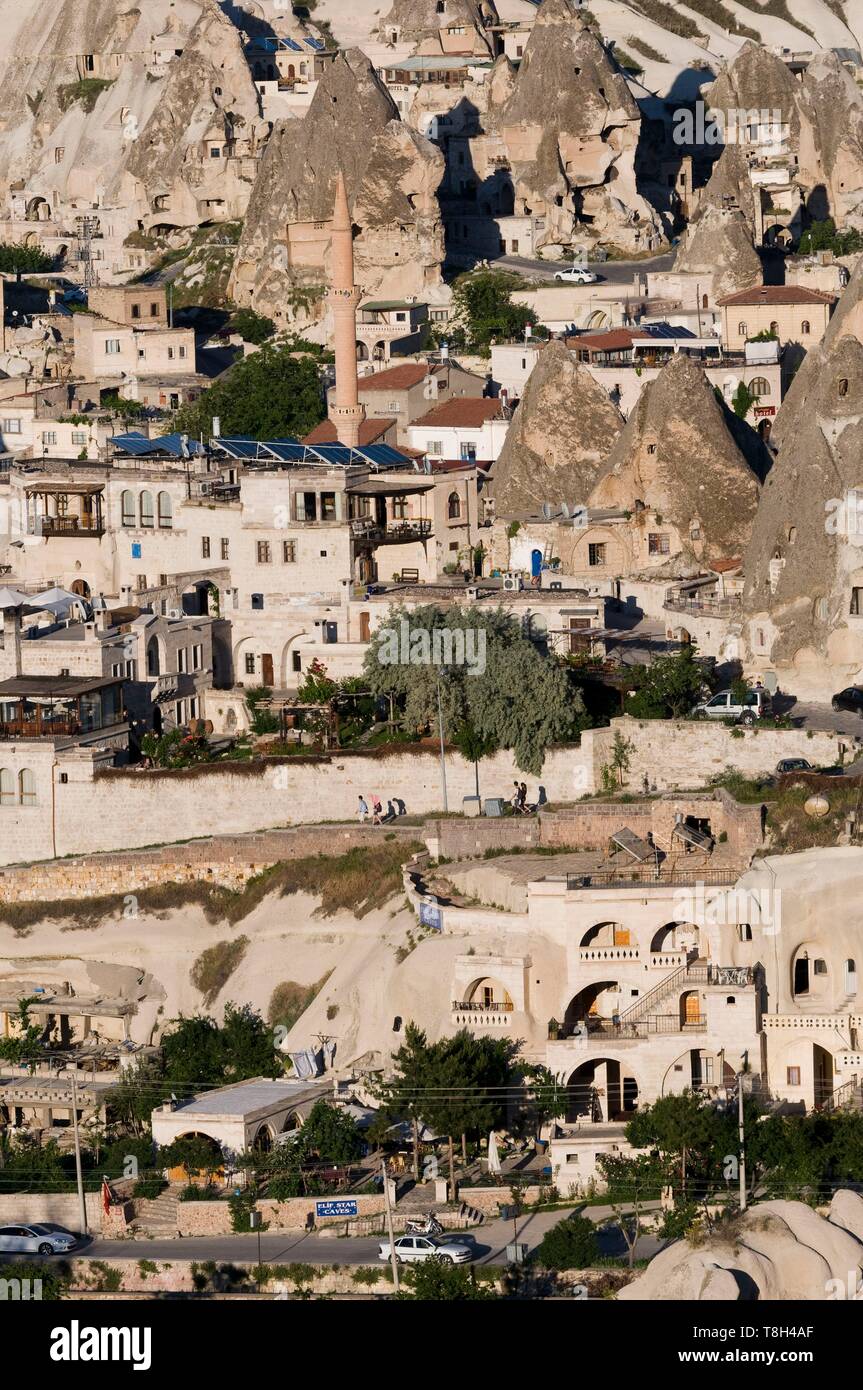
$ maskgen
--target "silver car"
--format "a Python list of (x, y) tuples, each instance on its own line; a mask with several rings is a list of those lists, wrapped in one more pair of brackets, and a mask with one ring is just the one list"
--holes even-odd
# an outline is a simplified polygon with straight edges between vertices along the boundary
[[(473, 1249), (466, 1244), (453, 1240), (415, 1235), (398, 1237), (394, 1243), (395, 1254), (398, 1263), (414, 1262), (435, 1258), (454, 1264), (461, 1264), (471, 1261), (473, 1257)], [(378, 1258), (385, 1261), (390, 1259), (391, 1249), (389, 1242), (380, 1243)]]
[(74, 1248), (78, 1241), (76, 1236), (60, 1227), (54, 1227), (42, 1224), (12, 1225), (0, 1227), (0, 1251), (15, 1253), (37, 1253), (43, 1255), (66, 1253)]
[(707, 701), (701, 703), (694, 708), (693, 713), (698, 716), (717, 719), (728, 719), (749, 724), (761, 718), (769, 717), (772, 711), (772, 700), (768, 691), (760, 687), (747, 689), (741, 704), (730, 689), (720, 691)]

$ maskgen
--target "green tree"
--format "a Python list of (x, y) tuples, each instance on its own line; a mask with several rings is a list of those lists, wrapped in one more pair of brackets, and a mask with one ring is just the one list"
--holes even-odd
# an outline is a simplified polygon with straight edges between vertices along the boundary
[(648, 719), (678, 718), (688, 713), (699, 699), (705, 682), (704, 673), (696, 658), (696, 648), (691, 644), (686, 644), (676, 653), (658, 658), (646, 666), (632, 668), (632, 682), (636, 693), (626, 699), (626, 712), (637, 718)]
[(525, 288), (520, 277), (511, 273), (498, 270), (467, 274), (456, 281), (453, 293), (453, 304), (456, 327), (448, 336), (458, 342), (460, 336), (467, 348), (485, 349), (493, 338), (499, 341), (522, 336), (527, 325), (535, 323), (535, 314), (525, 306), (512, 303), (512, 291)]
[(222, 435), (247, 435), (261, 440), (306, 434), (324, 417), (322, 384), (317, 363), (309, 357), (293, 355), (287, 348), (267, 344), (258, 351), (242, 359), (191, 403), (176, 413), (175, 428), (193, 436), (210, 435), (213, 417), (219, 417)]
[(550, 1070), (541, 1064), (525, 1064), (520, 1069), (521, 1077), (525, 1087), (525, 1095), (522, 1103), (524, 1111), (533, 1121), (535, 1137), (538, 1141), (541, 1135), (542, 1126), (550, 1120), (566, 1116), (567, 1100), (566, 1088), (560, 1085)]
[[(392, 697), (402, 706), (405, 727), (412, 730), (436, 725), (439, 689), (445, 735), (454, 736), (467, 724), (489, 746), (512, 749), (518, 768), (539, 776), (548, 746), (571, 739), (588, 723), (581, 694), (572, 687), (565, 668), (544, 653), (523, 631), (518, 620), (500, 608), (487, 613), (475, 607), (443, 609), (430, 605), (409, 611), (398, 606), (390, 609), (385, 622), (376, 630), (365, 656), (364, 671), (371, 692)], [(403, 631), (409, 634), (408, 651), (400, 639)]]
[(161, 1147), (158, 1152), (158, 1162), (161, 1168), (184, 1168), (190, 1178), (203, 1174), (205, 1187), (210, 1186), (214, 1172), (221, 1167), (222, 1159), (218, 1146), (204, 1135), (190, 1134), (176, 1138), (170, 1145)]
[(657, 1156), (647, 1155), (619, 1156), (612, 1154), (598, 1155), (597, 1165), (606, 1183), (608, 1204), (612, 1206), (617, 1226), (627, 1247), (629, 1267), (634, 1263), (636, 1245), (641, 1229), (641, 1214), (646, 1201), (657, 1201), (661, 1196), (664, 1180), (663, 1166)]
[(465, 760), (473, 763), (475, 775), (475, 794), (478, 800), (480, 796), (479, 773), (479, 762), (496, 751), (496, 746), (492, 739), (480, 733), (470, 722), (466, 722), (458, 730), (452, 740), (453, 744)]
[(181, 1016), (172, 1021), (162, 1039), (166, 1091), (175, 1090), (182, 1096), (199, 1087), (241, 1080), (257, 1076), (274, 1077), (283, 1073), (282, 1063), (275, 1053), (273, 1030), (265, 1024), (260, 1014), (248, 1005), (238, 1006), (228, 1002), (224, 1012), (224, 1023), (221, 1027), (208, 1015)]
[(37, 246), (26, 245), (22, 243), (0, 243), (0, 272), (9, 273), (31, 273), (52, 270), (56, 260)]
[(477, 1280), (474, 1269), (463, 1266), (455, 1266), (442, 1260), (430, 1259), (416, 1264), (408, 1271), (409, 1287), (393, 1297), (400, 1300), (443, 1301), (483, 1301), (498, 1298), (496, 1291)]
[(726, 1130), (721, 1114), (700, 1095), (690, 1090), (679, 1093), (663, 1096), (652, 1105), (636, 1113), (626, 1126), (626, 1136), (633, 1148), (650, 1150), (657, 1153), (663, 1165), (667, 1180), (672, 1181), (685, 1202), (689, 1182), (698, 1178), (702, 1187), (715, 1167), (718, 1142)]
[(230, 328), (241, 335), (245, 341), (259, 346), (274, 335), (275, 329), (275, 322), (270, 318), (259, 314), (250, 308), (241, 308), (234, 313), (230, 321)]
[(546, 1233), (537, 1252), (538, 1263), (546, 1269), (559, 1271), (588, 1268), (594, 1264), (598, 1256), (599, 1248), (596, 1230), (592, 1222), (580, 1214), (574, 1213)]
[(404, 1041), (393, 1057), (392, 1076), (378, 1086), (377, 1095), (392, 1125), (394, 1119), (410, 1120), (413, 1132), (413, 1172), (415, 1180), (419, 1181), (419, 1128), (424, 1112), (424, 1104), (429, 1072), (429, 1046), (426, 1034), (411, 1022), (407, 1022)]
[(34, 1064), (45, 1050), (41, 1041), (44, 1030), (44, 1024), (35, 1024), (30, 1021), (30, 1006), (37, 1001), (37, 996), (20, 999), (17, 1012), (14, 1018), (19, 1030), (17, 1035), (0, 1038), (0, 1059), (16, 1064)]
[(734, 412), (739, 418), (744, 419), (752, 406), (759, 398), (750, 391), (746, 383), (740, 381), (731, 402)]
[(465, 1028), (452, 1037), (440, 1040), (429, 1049), (427, 1080), (428, 1087), (423, 1105), (423, 1116), (435, 1131), (448, 1136), (450, 1199), (455, 1200), (454, 1136), (461, 1135), (463, 1152), (467, 1135), (487, 1133), (502, 1123), (506, 1113), (505, 1097), (511, 1084), (517, 1044), (508, 1040), (474, 1036)]
[(299, 1141), (305, 1156), (340, 1164), (347, 1164), (357, 1159), (363, 1151), (363, 1141), (355, 1123), (351, 1117), (324, 1100), (319, 1100), (314, 1105), (303, 1125)]

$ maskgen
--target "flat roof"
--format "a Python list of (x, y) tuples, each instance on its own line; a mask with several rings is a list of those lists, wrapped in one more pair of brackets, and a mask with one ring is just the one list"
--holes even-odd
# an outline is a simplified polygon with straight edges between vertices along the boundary
[(187, 1103), (178, 1105), (174, 1113), (219, 1116), (240, 1116), (269, 1107), (274, 1109), (283, 1104), (292, 1105), (326, 1092), (332, 1093), (332, 1082), (325, 1079), (309, 1080), (254, 1078), (235, 1085), (217, 1089), (196, 1097)]
[(12, 696), (77, 696), (122, 683), (119, 678), (77, 678), (57, 676), (33, 677), (21, 675), (0, 682), (0, 698)]

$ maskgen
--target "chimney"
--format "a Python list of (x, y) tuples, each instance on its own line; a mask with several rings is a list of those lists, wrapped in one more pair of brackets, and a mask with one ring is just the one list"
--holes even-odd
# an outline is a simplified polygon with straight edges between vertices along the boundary
[(21, 648), (21, 610), (15, 607), (3, 609), (3, 633), (4, 639), (3, 664), (6, 679), (22, 675)]

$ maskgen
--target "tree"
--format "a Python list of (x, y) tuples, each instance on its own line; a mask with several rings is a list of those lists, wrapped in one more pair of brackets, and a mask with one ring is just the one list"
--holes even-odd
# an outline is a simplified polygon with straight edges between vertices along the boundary
[(390, 608), (384, 623), (376, 630), (365, 656), (364, 671), (371, 692), (400, 701), (405, 725), (412, 730), (436, 725), (439, 689), (445, 732), (456, 733), (469, 723), (475, 736), (491, 747), (512, 749), (518, 768), (539, 776), (548, 746), (571, 739), (588, 723), (581, 693), (572, 689), (567, 672), (524, 633), (518, 620), (500, 608), (487, 613), (475, 607), (444, 609), (429, 605), (410, 611), (401, 607)]
[(637, 1241), (641, 1230), (641, 1214), (645, 1201), (657, 1201), (661, 1196), (664, 1180), (663, 1166), (655, 1156), (647, 1155), (621, 1156), (603, 1153), (597, 1157), (597, 1165), (607, 1185), (607, 1200), (614, 1210), (615, 1222), (627, 1247), (629, 1268), (633, 1266)]
[(432, 1258), (415, 1264), (408, 1272), (410, 1291), (406, 1289), (393, 1296), (398, 1300), (445, 1301), (483, 1301), (498, 1298), (497, 1292), (478, 1281), (474, 1269), (463, 1266), (455, 1266), (443, 1260)]
[(410, 1121), (413, 1129), (413, 1173), (415, 1181), (419, 1181), (419, 1127), (423, 1114), (429, 1066), (429, 1047), (426, 1034), (409, 1021), (405, 1030), (405, 1040), (393, 1057), (393, 1076), (378, 1087), (378, 1097), (389, 1116), (401, 1117)]
[(474, 764), (475, 778), (475, 793), (478, 800), (480, 797), (480, 792), (478, 766), (480, 761), (496, 751), (496, 746), (492, 739), (479, 733), (470, 722), (465, 722), (457, 732), (452, 741), (464, 759)]
[(257, 352), (243, 358), (192, 403), (182, 408), (177, 415), (174, 427), (193, 436), (209, 436), (213, 417), (219, 417), (222, 435), (247, 435), (259, 439), (271, 439), (306, 434), (324, 417), (322, 388), (318, 364), (308, 356), (296, 356), (288, 348), (267, 344)]
[(44, 1049), (41, 1039), (44, 1031), (44, 1024), (35, 1024), (30, 1021), (30, 1006), (37, 1001), (37, 995), (20, 999), (15, 1020), (20, 1031), (18, 1035), (0, 1038), (0, 1059), (16, 1064), (26, 1064), (35, 1062)]
[(170, 1088), (165, 1082), (161, 1065), (152, 1059), (138, 1058), (134, 1065), (123, 1069), (120, 1079), (108, 1094), (107, 1104), (116, 1126), (127, 1135), (143, 1138), (149, 1134), (152, 1110), (170, 1094)]
[(752, 405), (760, 398), (751, 393), (749, 387), (741, 380), (733, 396), (731, 404), (735, 414), (741, 419), (745, 419)]
[(626, 712), (637, 718), (650, 719), (678, 718), (690, 712), (699, 699), (704, 685), (704, 672), (695, 657), (696, 648), (687, 642), (678, 653), (656, 658), (650, 665), (633, 668), (632, 678), (636, 693), (626, 700)]
[(539, 1064), (527, 1064), (521, 1067), (521, 1074), (525, 1087), (524, 1107), (533, 1119), (535, 1136), (538, 1141), (541, 1135), (542, 1126), (550, 1120), (565, 1116), (567, 1107), (567, 1098), (566, 1087), (560, 1085), (548, 1068)]
[(210, 1186), (214, 1172), (221, 1167), (222, 1158), (218, 1145), (212, 1140), (200, 1134), (190, 1134), (176, 1138), (170, 1145), (161, 1147), (158, 1152), (158, 1162), (161, 1168), (184, 1168), (190, 1180), (194, 1175), (204, 1174), (204, 1187)]
[(0, 272), (11, 273), (29, 273), (52, 270), (56, 260), (39, 247), (20, 243), (0, 243)]
[(675, 1181), (685, 1201), (688, 1183), (694, 1178), (700, 1179), (702, 1188), (715, 1164), (717, 1143), (725, 1129), (721, 1114), (694, 1091), (686, 1090), (680, 1093), (663, 1096), (652, 1105), (637, 1113), (626, 1126), (626, 1137), (634, 1148), (656, 1151), (663, 1165), (667, 1181)]
[(250, 308), (246, 307), (237, 310), (233, 315), (230, 321), (230, 328), (235, 332), (241, 335), (244, 341), (257, 345), (261, 345), (268, 339), (272, 337), (275, 331), (275, 323), (271, 318), (260, 315)]
[(299, 1142), (305, 1156), (315, 1155), (320, 1160), (346, 1165), (361, 1156), (364, 1147), (362, 1138), (352, 1118), (326, 1101), (320, 1100), (315, 1103), (302, 1128)]
[(224, 1013), (224, 1023), (221, 1027), (207, 1015), (182, 1016), (172, 1021), (162, 1038), (166, 1091), (188, 1092), (202, 1086), (217, 1085), (263, 1075), (273, 1077), (283, 1074), (282, 1064), (275, 1052), (273, 1032), (264, 1022), (260, 1014), (248, 1005), (240, 1007), (227, 1002)]
[(560, 1271), (590, 1267), (595, 1261), (599, 1252), (596, 1230), (592, 1222), (578, 1213), (573, 1213), (546, 1233), (538, 1249), (537, 1258), (540, 1265), (546, 1269)]
[(453, 294), (453, 304), (456, 327), (448, 336), (458, 342), (460, 338), (466, 347), (483, 349), (488, 346), (492, 338), (499, 341), (523, 336), (526, 325), (535, 324), (535, 313), (525, 306), (512, 304), (512, 291), (525, 285), (517, 275), (500, 270), (466, 274), (455, 282)]

